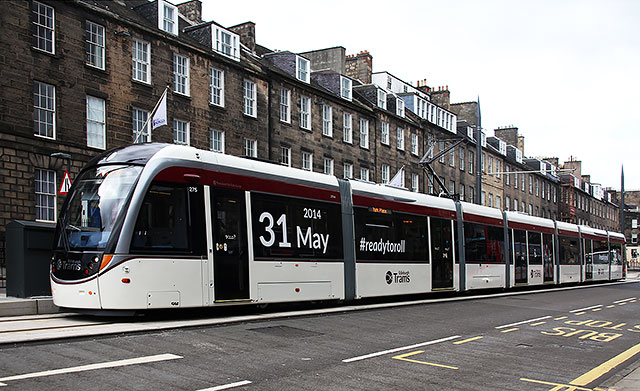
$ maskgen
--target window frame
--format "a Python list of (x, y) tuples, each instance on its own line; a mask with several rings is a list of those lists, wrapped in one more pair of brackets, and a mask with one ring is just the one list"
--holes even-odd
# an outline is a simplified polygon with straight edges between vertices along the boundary
[[(310, 65), (310, 60), (300, 56), (296, 56), (296, 62), (295, 75), (297, 79), (306, 83), (310, 83), (310, 76), (311, 72)], [(300, 66), (304, 63), (304, 67)]]
[(244, 138), (243, 141), (243, 150), (244, 156), (253, 157), (253, 158), (257, 158), (257, 140), (255, 139)]
[(381, 143), (384, 145), (390, 145), (390, 144), (389, 123), (385, 121), (381, 121)]
[[(105, 70), (106, 62), (105, 49), (106, 51), (106, 38), (105, 34), (106, 30), (104, 26), (86, 19), (85, 24), (85, 64), (92, 67), (102, 70)], [(97, 65), (92, 61), (90, 60), (93, 55), (101, 60), (101, 65)], [(102, 42), (95, 42), (90, 39), (95, 36), (96, 37), (101, 37)], [(99, 55), (93, 54), (91, 48), (97, 48)], [(94, 26), (97, 28), (95, 33), (89, 28)], [(99, 32), (100, 28), (102, 30), (100, 36)]]
[[(32, 3), (31, 9), (32, 41), (32, 48), (52, 55), (56, 55), (56, 47), (55, 43), (56, 39), (55, 26), (55, 8), (43, 3), (33, 0)], [(40, 18), (50, 19), (51, 21), (50, 25), (40, 23)], [(41, 14), (40, 10), (51, 10), (51, 16)], [(51, 50), (47, 50), (46, 45), (47, 42), (51, 42)], [(41, 34), (43, 32), (45, 33), (50, 32), (50, 38)], [(39, 45), (42, 40), (45, 43), (44, 48)]]
[(289, 167), (291, 167), (291, 148), (287, 146), (281, 146), (280, 149), (280, 164)]
[(327, 175), (334, 175), (334, 159), (326, 157), (324, 157), (323, 160), (323, 173)]
[(403, 151), (405, 150), (404, 135), (404, 129), (399, 127), (398, 127), (396, 131), (397, 149)]
[(215, 106), (221, 107), (225, 107), (225, 88), (224, 75), (224, 71), (218, 68), (213, 67), (209, 67), (209, 103)]
[[(34, 80), (34, 84), (33, 99), (34, 103), (33, 110), (33, 124), (34, 136), (52, 140), (56, 140), (56, 89), (54, 85)], [(40, 125), (38, 125), (38, 131), (36, 134), (36, 124), (42, 123), (42, 121), (36, 119), (36, 113), (42, 114), (42, 113), (51, 115), (51, 123), (50, 125), (47, 118), (44, 123), (47, 128), (51, 126), (51, 136), (39, 134)], [(36, 101), (40, 104), (43, 98), (45, 99), (47, 106), (36, 106)], [(45, 95), (40, 94), (44, 86), (45, 91)], [(49, 103), (52, 103), (52, 108), (47, 107)], [(49, 89), (51, 92), (53, 96), (49, 97)], [(35, 91), (37, 85), (38, 92)], [(39, 114), (37, 118), (41, 118)], [(36, 93), (38, 98), (36, 99)], [(47, 132), (46, 128), (45, 132)]]
[[(225, 154), (225, 132), (221, 130), (213, 129), (210, 128), (210, 150), (217, 153)], [(219, 147), (216, 146), (219, 145)]]
[(243, 79), (243, 114), (253, 118), (257, 118), (257, 87), (256, 83), (247, 79)]
[[(353, 84), (351, 79), (347, 77), (341, 75), (340, 78), (340, 85), (341, 97), (349, 101), (352, 101), (352, 88)], [(349, 86), (345, 86), (345, 81), (348, 85)]]
[[(133, 38), (132, 43), (132, 80), (147, 84), (151, 84), (151, 47), (150, 43), (144, 40), (136, 38)], [(145, 54), (145, 59), (138, 58), (137, 53)], [(142, 73), (146, 76), (144, 79), (137, 77)], [(142, 67), (146, 68), (143, 70), (139, 69)]]
[(305, 151), (302, 151), (301, 158), (302, 163), (301, 166), (302, 169), (308, 171), (313, 171), (313, 153)]
[[(173, 119), (173, 143), (179, 145), (183, 145), (190, 146), (190, 122), (178, 119)], [(180, 132), (184, 133), (184, 140), (179, 140)], [(180, 127), (183, 129), (178, 129)]]
[(280, 121), (286, 123), (291, 124), (291, 90), (283, 87), (280, 90), (280, 105), (279, 103), (280, 111)]
[(353, 115), (350, 113), (345, 112), (344, 114), (343, 112), (343, 140), (344, 142), (349, 144), (353, 144)]
[[(136, 144), (136, 139), (140, 134), (140, 138), (138, 139), (138, 143), (151, 142), (151, 122), (149, 119), (150, 112), (142, 109), (140, 109), (134, 106), (132, 109), (132, 123), (133, 139), (133, 143)], [(146, 129), (137, 129), (137, 125), (141, 126), (145, 124), (146, 122)], [(139, 113), (144, 115), (141, 116), (145, 119), (138, 118)]]
[[(57, 207), (56, 174), (55, 170), (51, 170), (38, 168), (35, 168), (34, 175), (35, 212), (35, 221), (50, 222), (56, 222), (57, 212)], [(52, 214), (48, 213), (46, 217), (42, 215), (42, 209), (53, 212), (53, 220), (47, 218)], [(45, 198), (50, 202), (46, 205), (40, 204), (41, 197)], [(47, 174), (46, 182), (42, 180), (42, 173)], [(40, 192), (39, 190), (38, 182), (43, 183), (40, 187)], [(47, 187), (47, 191), (43, 191), (43, 186)], [(53, 176), (53, 180), (51, 181), (51, 175)], [(37, 175), (39, 171), (41, 174)]]
[(323, 125), (322, 132), (322, 136), (333, 137), (333, 116), (332, 107), (327, 104), (322, 104), (322, 121)]
[[(106, 149), (106, 103), (104, 99), (89, 95), (86, 95), (86, 110), (85, 121), (87, 141), (87, 147), (99, 149), (104, 150)], [(101, 108), (102, 118), (90, 118), (90, 102), (93, 101), (101, 103)], [(96, 125), (100, 127), (99, 131), (95, 133), (97, 142), (101, 140), (101, 145), (95, 144), (90, 144), (90, 125)], [(91, 108), (92, 112), (96, 114), (95, 108)]]
[[(177, 7), (165, 1), (159, 0), (158, 3), (158, 28), (163, 31), (173, 35), (178, 35), (178, 14), (179, 12)], [(172, 18), (167, 18), (167, 12), (168, 8), (172, 13)], [(167, 30), (166, 26), (168, 22), (171, 23), (171, 30)]]
[(300, 128), (307, 130), (311, 130), (312, 128), (311, 98), (304, 96), (300, 96)]
[(359, 122), (360, 124), (360, 144), (359, 142), (360, 147), (365, 149), (369, 149), (369, 120), (367, 119), (360, 118)]
[(190, 58), (177, 53), (173, 53), (173, 65), (174, 85), (173, 92), (182, 95), (186, 96), (190, 96)]

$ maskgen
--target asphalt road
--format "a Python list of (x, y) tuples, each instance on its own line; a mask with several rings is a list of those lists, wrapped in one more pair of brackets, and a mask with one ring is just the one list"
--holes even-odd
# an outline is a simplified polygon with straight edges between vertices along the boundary
[(606, 390), (614, 375), (622, 371), (640, 357), (640, 283), (595, 286), (583, 289), (339, 313), (216, 326), (12, 345), (0, 346), (0, 382), (15, 390), (222, 390), (572, 390)]

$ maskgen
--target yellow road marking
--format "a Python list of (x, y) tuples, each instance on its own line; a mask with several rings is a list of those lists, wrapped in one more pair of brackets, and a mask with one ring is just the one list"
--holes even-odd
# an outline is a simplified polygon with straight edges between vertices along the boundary
[(415, 363), (432, 366), (445, 368), (454, 370), (458, 370), (459, 368), (457, 367), (440, 364), (421, 361), (417, 360), (410, 359), (406, 358), (412, 356), (425, 352), (420, 350), (421, 351), (417, 351), (404, 354), (392, 357), (394, 359)]
[(625, 305), (629, 302), (624, 302), (622, 303), (618, 303), (619, 306)]
[(606, 306), (606, 308), (613, 308), (616, 306), (614, 305), (610, 305)]
[(559, 317), (553, 319), (557, 321), (560, 320), (566, 319), (569, 317), (567, 316), (563, 316)]
[(603, 309), (601, 308), (597, 308), (592, 310), (594, 312), (600, 311)]
[(482, 336), (476, 336), (478, 337), (474, 337), (464, 340), (452, 343), (457, 345), (469, 342), (476, 340), (481, 339), (484, 337)]
[(519, 379), (523, 381), (540, 384), (554, 386), (550, 391), (617, 391), (614, 389), (609, 389), (597, 387), (593, 388), (594, 389), (575, 386), (576, 385), (557, 383), (524, 378)]
[(520, 329), (516, 327), (516, 328), (507, 329), (500, 332), (505, 333), (506, 333), (519, 330)]
[(638, 300), (631, 300), (630, 303), (634, 303)]
[(575, 315), (582, 315), (586, 314), (586, 311), (582, 311), (582, 312), (575, 313)]
[(580, 386), (585, 386), (594, 381), (614, 368), (639, 353), (640, 353), (640, 344), (637, 344), (595, 368), (573, 380), (569, 384)]
[(547, 323), (544, 321), (540, 321), (542, 322), (539, 322), (531, 324), (529, 325), (534, 327), (540, 325)]

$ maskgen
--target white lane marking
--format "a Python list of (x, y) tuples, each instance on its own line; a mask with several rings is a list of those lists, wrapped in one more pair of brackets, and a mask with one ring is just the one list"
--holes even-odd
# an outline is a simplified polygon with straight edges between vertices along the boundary
[(547, 319), (552, 317), (550, 316), (543, 316), (545, 317), (541, 317), (518, 322), (500, 326), (494, 327), (497, 329), (501, 329), (519, 325), (532, 322), (536, 322), (537, 321)]
[(209, 388), (198, 390), (199, 391), (219, 391), (242, 386), (247, 385), (252, 383), (251, 381), (245, 380), (241, 381), (224, 385), (217, 386)]
[(633, 298), (630, 298), (619, 300), (612, 303), (617, 304), (624, 302), (630, 301), (636, 299), (636, 297), (631, 297)]
[(139, 364), (170, 360), (183, 358), (184, 357), (172, 354), (158, 354), (160, 355), (147, 356), (130, 359), (99, 363), (73, 367), (31, 373), (0, 378), (0, 385), (7, 385), (2, 382), (33, 378), (78, 372), (100, 369), (118, 367)]
[(584, 311), (585, 311), (597, 308), (603, 307), (603, 305), (595, 305), (593, 306), (588, 307), (572, 310), (568, 312), (573, 313)]
[(454, 339), (460, 338), (459, 334), (454, 336), (452, 336), (439, 339), (416, 344), (397, 348), (378, 352), (342, 360), (342, 362), (347, 363), (363, 360), (388, 354), (397, 352), (435, 344), (448, 341)]

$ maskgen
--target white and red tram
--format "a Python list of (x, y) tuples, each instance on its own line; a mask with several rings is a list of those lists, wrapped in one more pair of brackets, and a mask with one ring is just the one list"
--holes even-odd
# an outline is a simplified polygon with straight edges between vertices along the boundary
[(55, 305), (78, 309), (129, 310), (317, 300), (350, 300), (368, 297), (426, 293), (443, 290), (457, 291), (623, 278), (624, 235), (563, 223), (368, 183), (342, 180), (326, 175), (238, 157), (167, 144), (141, 144), (109, 151), (91, 161), (76, 179), (61, 211), (56, 232), (57, 245), (51, 263), (51, 285)]

